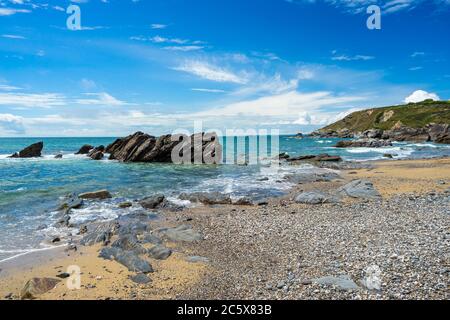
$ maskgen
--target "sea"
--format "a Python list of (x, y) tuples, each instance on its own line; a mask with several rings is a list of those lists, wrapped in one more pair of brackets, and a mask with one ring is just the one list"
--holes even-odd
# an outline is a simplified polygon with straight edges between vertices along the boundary
[[(119, 209), (117, 204), (124, 201), (133, 201), (155, 194), (164, 194), (170, 201), (183, 206), (191, 206), (189, 202), (180, 200), (178, 196), (184, 192), (209, 192), (216, 191), (230, 195), (235, 198), (244, 196), (258, 199), (285, 194), (292, 186), (282, 178), (293, 171), (310, 170), (309, 166), (288, 166), (272, 167), (263, 162), (253, 165), (238, 165), (230, 162), (220, 165), (185, 165), (138, 163), (122, 163), (105, 159), (100, 161), (94, 161), (82, 155), (74, 155), (84, 143), (96, 146), (109, 144), (114, 141), (114, 137), (96, 138), (0, 138), (0, 262), (7, 260), (38, 250), (44, 250), (54, 247), (49, 240), (64, 233), (76, 233), (76, 230), (63, 230), (54, 226), (58, 216), (57, 208), (62, 198), (69, 194), (108, 189), (114, 197), (110, 200), (87, 202), (83, 208), (75, 211), (72, 215), (71, 223), (78, 224), (91, 221), (110, 220), (142, 209), (137, 206), (126, 209)], [(338, 149), (333, 147), (339, 139), (307, 137), (300, 139), (287, 135), (279, 138), (279, 151), (287, 153), (291, 156), (326, 153), (341, 156), (344, 160), (363, 161), (382, 159), (385, 153), (393, 154), (395, 159), (424, 158), (443, 156), (450, 156), (450, 146), (430, 143), (394, 143), (393, 147), (379, 148), (356, 148)], [(39, 140), (44, 142), (43, 157), (28, 159), (12, 159), (8, 156)], [(55, 154), (63, 154), (63, 159), (55, 159)], [(226, 145), (226, 137), (221, 142)]]

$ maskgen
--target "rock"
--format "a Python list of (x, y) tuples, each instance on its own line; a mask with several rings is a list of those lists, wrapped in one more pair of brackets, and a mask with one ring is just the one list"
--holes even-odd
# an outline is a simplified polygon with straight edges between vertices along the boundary
[(63, 157), (63, 155), (61, 154), (57, 154), (57, 156), (56, 154), (54, 158), (57, 159), (62, 159)]
[(240, 198), (232, 201), (233, 206), (234, 205), (243, 206), (252, 206), (254, 205), (253, 200), (247, 197), (242, 197)]
[(119, 237), (119, 239), (112, 243), (111, 247), (119, 248), (125, 251), (133, 251), (137, 253), (138, 254), (142, 254), (147, 251), (140, 245), (136, 236), (137, 235), (130, 234), (128, 235), (124, 235)]
[(397, 141), (405, 141), (422, 142), (426, 142), (430, 140), (430, 136), (428, 132), (428, 129), (424, 128), (412, 128), (400, 126), (386, 132), (386, 134), (390, 140)]
[(89, 156), (92, 160), (102, 160), (104, 157), (104, 153), (101, 151), (96, 151), (93, 153)]
[(342, 128), (344, 129), (334, 130), (319, 130), (312, 133), (311, 132), (311, 136), (315, 137), (328, 138), (337, 138), (335, 137), (342, 138), (352, 138), (354, 137), (354, 133), (350, 130), (346, 128)]
[(61, 280), (50, 278), (33, 278), (27, 282), (24, 287), (21, 291), (20, 296), (22, 300), (29, 299), (35, 299), (37, 295), (40, 295), (49, 291), (53, 289)]
[(147, 251), (150, 257), (159, 260), (165, 260), (172, 254), (172, 250), (169, 249), (161, 245), (157, 245)]
[(88, 154), (93, 148), (94, 150), (94, 147), (90, 145), (86, 144), (87, 145), (84, 145), (80, 148), (78, 152), (74, 153), (77, 154), (83, 154), (81, 155)]
[(197, 256), (190, 256), (185, 259), (187, 262), (194, 263), (202, 263), (207, 264), (209, 263), (209, 259), (205, 257)]
[(114, 221), (110, 222), (106, 222), (97, 224), (90, 224), (90, 232), (83, 237), (80, 242), (81, 245), (88, 246), (101, 242), (105, 245), (109, 244), (111, 237), (115, 234), (121, 229), (119, 224)]
[(118, 206), (118, 207), (123, 209), (127, 208), (132, 207), (133, 204), (130, 202), (121, 202), (123, 203), (119, 203)]
[[(190, 136), (192, 137), (183, 136), (183, 140), (178, 139), (173, 141), (172, 135), (165, 135), (158, 138), (141, 132), (137, 132), (124, 138), (118, 139), (107, 147), (105, 151), (110, 154), (110, 158), (124, 162), (172, 162), (172, 151), (174, 151), (175, 147), (179, 147), (180, 154), (184, 151), (179, 144), (187, 141), (191, 141), (191, 161), (193, 161), (195, 153), (201, 153), (205, 156), (217, 157), (216, 164), (221, 162), (222, 147), (216, 134), (209, 134), (201, 133)], [(201, 141), (201, 145), (194, 144), (194, 141)], [(203, 156), (202, 163), (205, 160)]]
[(304, 192), (300, 194), (295, 198), (295, 202), (297, 203), (312, 204), (335, 203), (339, 202), (339, 199), (330, 195), (317, 191), (311, 191), (307, 192)]
[(342, 178), (336, 173), (331, 171), (324, 171), (327, 169), (319, 169), (317, 170), (311, 170), (290, 174), (284, 178), (288, 181), (297, 184), (301, 184), (315, 182), (325, 182), (334, 180)]
[(361, 180), (357, 179), (343, 186), (338, 189), (338, 193), (342, 195), (347, 196), (354, 198), (371, 199), (377, 199), (382, 198), (380, 194), (375, 188), (371, 182), (367, 180)]
[(161, 244), (162, 242), (162, 240), (156, 236), (151, 234), (147, 234), (149, 235), (145, 235), (142, 241), (144, 243), (157, 244)]
[(65, 215), (60, 219), (58, 220), (57, 224), (61, 226), (67, 227), (69, 226), (71, 217), (69, 215)]
[(333, 276), (328, 276), (320, 278), (314, 279), (313, 278), (312, 282), (322, 285), (332, 285), (342, 290), (355, 290), (359, 288), (355, 282), (347, 275), (343, 275), (335, 277)]
[(13, 293), (9, 293), (5, 295), (4, 298), (5, 299), (10, 300), (8, 299), (12, 299), (13, 295)]
[(377, 129), (371, 129), (362, 133), (362, 137), (370, 139), (381, 139), (383, 135), (383, 130)]
[(151, 282), (151, 280), (147, 275), (140, 273), (139, 274), (132, 276), (130, 276), (130, 279), (134, 282), (138, 284), (146, 284)]
[(168, 238), (172, 241), (189, 242), (201, 241), (203, 239), (202, 235), (195, 231), (189, 226), (185, 225), (182, 225), (175, 228), (170, 228), (161, 230), (162, 233)]
[(327, 162), (339, 162), (343, 159), (339, 156), (332, 156), (328, 154), (320, 154), (318, 155), (306, 155), (294, 157), (291, 157), (286, 160), (289, 162), (308, 161)]
[(68, 209), (76, 209), (80, 208), (83, 204), (83, 200), (78, 197), (78, 196), (74, 194), (70, 194), (63, 199), (60, 205), (59, 210)]
[(196, 193), (187, 194), (185, 193), (182, 194), (178, 197), (182, 200), (188, 200), (195, 203), (198, 202), (208, 205), (232, 204), (232, 200), (230, 196), (230, 195), (217, 192), (198, 192)]
[(62, 240), (58, 237), (54, 237), (51, 242), (53, 243), (57, 243), (61, 241)]
[(361, 147), (374, 148), (378, 148), (383, 147), (392, 146), (392, 142), (388, 140), (376, 139), (362, 139), (358, 140), (346, 140), (340, 141), (334, 146), (337, 148), (356, 148)]
[(47, 228), (48, 226), (45, 224), (41, 224), (43, 225), (39, 225), (36, 229), (36, 230), (40, 231), (38, 230), (43, 230)]
[(44, 146), (43, 142), (38, 142), (27, 147), (19, 152), (14, 154), (9, 157), (11, 158), (26, 158), (41, 157), (41, 153)]
[(62, 279), (64, 279), (69, 278), (70, 276), (70, 274), (68, 273), (60, 273), (55, 276)]
[(162, 204), (165, 199), (165, 196), (161, 194), (157, 194), (159, 195), (155, 195), (142, 199), (139, 203), (143, 208), (153, 210), (151, 209), (156, 209), (158, 206)]
[(383, 154), (383, 157), (392, 159), (394, 157), (392, 156), (394, 155), (390, 154), (386, 153), (388, 154)]
[(144, 273), (144, 274), (153, 272), (152, 266), (146, 261), (140, 258), (135, 252), (131, 251), (125, 251), (119, 248), (111, 247), (107, 247), (100, 250), (99, 257), (109, 260), (114, 260), (128, 268), (129, 271), (133, 272)]
[(87, 226), (81, 226), (78, 233), (80, 235), (86, 234), (88, 231), (88, 230)]
[(285, 153), (281, 153), (280, 155), (279, 153), (278, 159), (286, 159), (290, 158), (289, 154)]
[(83, 193), (78, 195), (79, 198), (84, 199), (98, 199), (102, 200), (105, 199), (112, 198), (112, 195), (106, 190), (98, 190), (100, 191), (89, 192)]

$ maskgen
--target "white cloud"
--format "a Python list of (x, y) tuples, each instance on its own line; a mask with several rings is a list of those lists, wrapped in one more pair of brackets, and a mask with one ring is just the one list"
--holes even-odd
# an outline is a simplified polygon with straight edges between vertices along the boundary
[(25, 132), (24, 126), (23, 123), (23, 118), (21, 117), (10, 114), (0, 114), (0, 129), (2, 129), (0, 132), (3, 131), (6, 133), (21, 134)]
[(195, 51), (201, 50), (205, 47), (201, 46), (166, 46), (168, 47), (164, 47), (164, 49), (174, 51), (180, 51), (184, 52)]
[(13, 105), (27, 107), (45, 107), (62, 106), (66, 104), (65, 98), (63, 95), (54, 93), (35, 94), (21, 93), (11, 93), (0, 93), (0, 105)]
[(10, 91), (21, 90), (21, 88), (19, 87), (3, 84), (0, 84), (0, 90), (3, 91)]
[(205, 79), (217, 82), (227, 82), (239, 84), (245, 84), (248, 80), (245, 76), (241, 76), (234, 73), (223, 68), (204, 62), (196, 60), (190, 60), (179, 66), (172, 69), (179, 71), (185, 72), (199, 77)]
[(210, 93), (222, 93), (226, 92), (226, 91), (219, 89), (214, 89), (198, 88), (193, 88), (190, 90), (194, 91)]
[(404, 102), (407, 103), (414, 103), (421, 102), (425, 100), (430, 99), (437, 101), (441, 100), (440, 99), (438, 95), (434, 93), (430, 93), (423, 90), (416, 90), (409, 96), (405, 98)]
[(1, 37), (6, 38), (13, 39), (17, 39), (21, 40), (26, 39), (25, 37), (18, 35), (7, 34), (3, 34), (2, 36), (1, 34)]
[(352, 56), (344, 55), (340, 55), (338, 56), (334, 56), (330, 59), (337, 61), (356, 61), (361, 60), (365, 61), (374, 59), (376, 58), (372, 56), (362, 55), (356, 55)]
[(90, 96), (96, 98), (86, 99), (77, 99), (76, 102), (77, 104), (86, 105), (92, 105), (113, 106), (118, 106), (127, 105), (127, 103), (116, 98), (105, 92), (100, 92), (102, 93), (87, 93), (84, 95)]
[(8, 16), (13, 15), (17, 13), (30, 13), (31, 11), (26, 9), (22, 9), (4, 8), (0, 8), (0, 16)]
[(411, 54), (411, 57), (414, 58), (416, 57), (425, 55), (425, 53), (423, 52), (415, 52)]
[(151, 25), (152, 30), (153, 29), (163, 29), (167, 28), (167, 25), (163, 24), (155, 24), (157, 23)]

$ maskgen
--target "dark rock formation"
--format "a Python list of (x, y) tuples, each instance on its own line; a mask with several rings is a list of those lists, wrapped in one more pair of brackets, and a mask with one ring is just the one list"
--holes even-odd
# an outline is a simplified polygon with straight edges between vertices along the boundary
[(146, 274), (153, 272), (153, 268), (149, 263), (138, 256), (135, 252), (131, 251), (126, 251), (119, 248), (113, 247), (108, 247), (102, 249), (99, 254), (99, 257), (109, 260), (114, 260), (128, 268), (129, 271)]
[(178, 197), (182, 200), (189, 200), (190, 202), (199, 203), (197, 202), (202, 203), (208, 205), (227, 204), (231, 204), (232, 200), (230, 196), (229, 195), (217, 192), (198, 192), (196, 193), (187, 194), (185, 193), (182, 194)]
[(376, 139), (362, 139), (358, 140), (347, 140), (339, 141), (335, 146), (335, 147), (340, 148), (346, 148), (353, 147), (351, 148), (360, 147), (377, 148), (381, 147), (392, 146), (392, 142), (388, 140)]
[(40, 157), (44, 145), (43, 142), (38, 142), (27, 147), (21, 151), (10, 156), (10, 158), (27, 158)]
[(90, 145), (86, 144), (87, 145), (83, 145), (76, 154), (88, 154), (93, 148), (94, 150), (94, 147)]
[(187, 146), (186, 149), (188, 149), (190, 144), (191, 155), (190, 160), (194, 162), (194, 155), (201, 153), (202, 157), (202, 162), (205, 162), (205, 157), (209, 157), (219, 159), (213, 163), (218, 163), (221, 161), (222, 149), (219, 141), (217, 135), (201, 133), (190, 136), (192, 137), (165, 135), (158, 138), (141, 132), (137, 132), (125, 138), (118, 139), (107, 147), (105, 152), (110, 154), (109, 160), (118, 160), (124, 162), (172, 162), (172, 151), (177, 152), (180, 157), (183, 155), (183, 146)]
[(160, 196), (159, 194), (157, 195), (152, 196), (142, 199), (139, 203), (143, 208), (153, 210), (151, 209), (155, 209), (162, 204), (165, 199), (165, 196), (161, 194)]
[(84, 199), (98, 199), (102, 200), (105, 199), (112, 198), (112, 195), (106, 190), (97, 190), (99, 191), (88, 192), (78, 195), (79, 198)]
[(329, 162), (339, 162), (343, 159), (339, 156), (332, 156), (328, 154), (320, 154), (318, 155), (306, 155), (294, 157), (290, 157), (286, 159), (288, 162), (307, 161)]
[(92, 150), (88, 152), (87, 156), (94, 160), (99, 160), (103, 159), (105, 150), (105, 147), (102, 145), (97, 147), (92, 149)]
[(352, 138), (356, 135), (351, 130), (344, 128), (345, 129), (334, 130), (330, 130), (322, 131), (320, 130), (312, 132), (310, 135), (314, 137), (327, 138)]

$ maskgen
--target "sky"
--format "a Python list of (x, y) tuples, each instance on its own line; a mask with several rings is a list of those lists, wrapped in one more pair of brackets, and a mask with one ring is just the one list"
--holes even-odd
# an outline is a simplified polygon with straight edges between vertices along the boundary
[[(278, 129), (282, 133), (308, 132), (335, 121), (355, 110), (420, 101), (429, 98), (437, 100), (450, 100), (450, 31), (450, 0), (392, 0), (388, 1), (350, 0), (81, 0), (74, 1), (23, 0), (0, 0), (0, 137), (93, 136), (123, 136), (139, 130), (156, 135), (183, 129), (190, 131), (207, 130), (240, 130)], [(366, 22), (370, 15), (366, 8), (375, 3), (381, 10), (381, 29), (369, 29)], [(71, 4), (80, 7), (81, 26), (78, 31), (67, 28), (68, 8)]]

